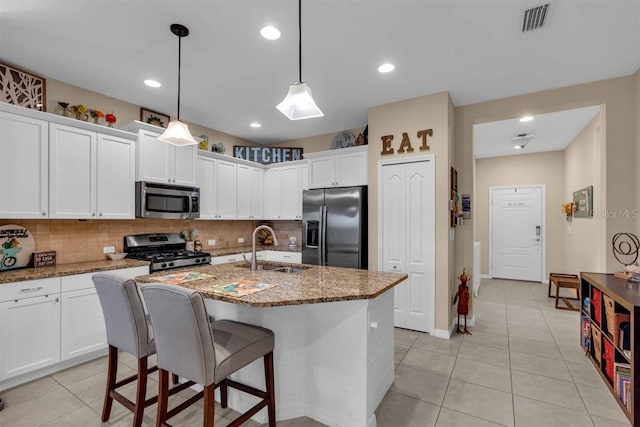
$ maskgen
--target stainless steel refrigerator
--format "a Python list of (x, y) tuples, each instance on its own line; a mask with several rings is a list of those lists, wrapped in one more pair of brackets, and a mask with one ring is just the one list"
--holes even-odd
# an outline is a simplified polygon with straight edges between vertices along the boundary
[(367, 269), (368, 265), (367, 251), (368, 247), (367, 234), (367, 186), (361, 187), (332, 188), (307, 190), (303, 191), (303, 202), (302, 263), (341, 267)]

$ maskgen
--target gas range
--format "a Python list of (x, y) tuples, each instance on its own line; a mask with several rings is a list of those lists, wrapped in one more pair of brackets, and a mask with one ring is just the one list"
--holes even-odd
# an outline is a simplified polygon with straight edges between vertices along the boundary
[(127, 254), (127, 258), (146, 260), (150, 262), (150, 271), (152, 272), (190, 266), (210, 264), (211, 258), (209, 253), (185, 250), (185, 241), (178, 233), (155, 233), (153, 234), (144, 234), (125, 236), (124, 241), (124, 250)]

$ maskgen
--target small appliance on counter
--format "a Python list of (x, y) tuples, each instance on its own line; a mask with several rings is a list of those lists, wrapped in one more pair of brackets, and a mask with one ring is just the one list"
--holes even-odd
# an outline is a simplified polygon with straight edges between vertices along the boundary
[(335, 188), (304, 190), (303, 197), (302, 263), (307, 264), (364, 269), (368, 269), (367, 246), (367, 186), (355, 187)]
[(185, 249), (186, 241), (181, 237), (179, 233), (155, 233), (151, 234), (143, 234), (124, 236), (124, 250), (127, 254), (127, 258), (146, 260), (150, 261), (150, 272), (173, 269), (176, 268), (210, 264), (212, 256), (208, 253), (197, 251), (190, 251)]

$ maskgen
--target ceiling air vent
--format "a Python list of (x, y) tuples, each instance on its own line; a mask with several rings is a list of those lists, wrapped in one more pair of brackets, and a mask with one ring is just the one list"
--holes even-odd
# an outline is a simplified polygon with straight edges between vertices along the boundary
[(541, 5), (528, 9), (524, 11), (522, 28), (522, 32), (526, 32), (538, 29), (544, 26), (548, 19), (550, 6), (550, 2), (545, 4)]

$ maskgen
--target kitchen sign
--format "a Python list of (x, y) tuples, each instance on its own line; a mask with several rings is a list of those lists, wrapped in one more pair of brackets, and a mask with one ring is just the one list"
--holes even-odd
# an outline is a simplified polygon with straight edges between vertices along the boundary
[(277, 163), (297, 160), (302, 160), (303, 148), (279, 147), (265, 147), (243, 146), (233, 146), (233, 157), (265, 164)]
[[(427, 137), (433, 136), (433, 129), (426, 129), (417, 131), (417, 139), (419, 137), (421, 144), (418, 150), (423, 151), (431, 149), (428, 144)], [(391, 145), (395, 135), (385, 135), (381, 137), (382, 145), (381, 155), (393, 154), (394, 150)], [(407, 132), (402, 132), (402, 140), (397, 151), (398, 153), (413, 152), (414, 150)]]

